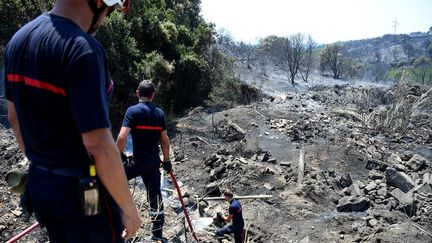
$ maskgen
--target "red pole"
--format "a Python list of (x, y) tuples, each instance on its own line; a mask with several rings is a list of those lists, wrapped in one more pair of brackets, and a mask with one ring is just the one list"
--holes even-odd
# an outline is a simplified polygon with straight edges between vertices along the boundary
[(5, 243), (12, 243), (17, 241), (23, 237), (31, 231), (35, 229), (35, 228), (39, 226), (39, 223), (37, 222), (35, 223), (31, 226), (26, 229), (19, 234), (8, 241)]
[(189, 217), (188, 213), (186, 209), (182, 195), (176, 179), (175, 174), (171, 171), (169, 173), (173, 181), (175, 187), (177, 191), (179, 198), (180, 201), (186, 218), (188, 223), (188, 225), (194, 239), (198, 242), (200, 242), (199, 241), (193, 229), (192, 224)]

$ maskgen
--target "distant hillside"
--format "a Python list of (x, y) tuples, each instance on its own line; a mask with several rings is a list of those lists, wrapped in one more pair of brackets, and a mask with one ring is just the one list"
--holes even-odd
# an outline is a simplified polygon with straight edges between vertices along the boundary
[(354, 59), (358, 59), (366, 63), (384, 62), (385, 63), (394, 66), (408, 65), (412, 64), (417, 57), (424, 55), (432, 57), (432, 34), (419, 32), (408, 34), (404, 34), (396, 35), (390, 34), (375, 38), (342, 42), (349, 54)]
[[(432, 85), (432, 30), (426, 33), (420, 32), (398, 35), (390, 34), (374, 38), (341, 42), (335, 44), (341, 46), (339, 55), (344, 56), (340, 61), (346, 62), (341, 67), (341, 74), (339, 79), (352, 80), (361, 80), (371, 82), (388, 81)], [(243, 81), (261, 86), (267, 80), (276, 74), (283, 82), (287, 67), (280, 64), (277, 59), (277, 54), (266, 52), (266, 44), (261, 43), (254, 45), (241, 42), (234, 42), (230, 36), (222, 33), (218, 37), (217, 44), (219, 49), (226, 55), (231, 57), (235, 62), (237, 69), (237, 74)], [(320, 45), (316, 44), (314, 55), (312, 59), (312, 66), (311, 75), (322, 75), (327, 77), (331, 77), (331, 73), (322, 70), (322, 55), (324, 51), (329, 45)], [(295, 79), (300, 83), (303, 78), (299, 76)], [(268, 39), (281, 38), (271, 36)]]

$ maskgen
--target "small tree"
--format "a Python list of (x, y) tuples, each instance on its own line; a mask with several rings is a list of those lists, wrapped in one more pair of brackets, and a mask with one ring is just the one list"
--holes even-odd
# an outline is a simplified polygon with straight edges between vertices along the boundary
[(234, 43), (232, 35), (229, 31), (223, 28), (222, 28), (218, 30), (216, 42), (217, 42), (217, 44), (223, 45), (229, 47), (234, 45)]
[(250, 68), (250, 63), (253, 58), (255, 47), (252, 45), (242, 41), (238, 43), (238, 51), (240, 52), (237, 54), (243, 58), (241, 59), (246, 61), (246, 63), (247, 67)]
[(286, 73), (290, 81), (294, 85), (295, 83), (295, 79), (297, 75), (307, 62), (308, 52), (308, 47), (313, 48), (314, 46), (311, 37), (306, 38), (304, 34), (298, 33), (288, 37), (284, 37), (270, 36), (262, 40), (260, 44), (262, 49), (266, 50), (271, 57), (274, 62)]
[(335, 79), (339, 79), (345, 67), (346, 63), (346, 53), (344, 47), (339, 43), (333, 43), (335, 44), (330, 44), (326, 46), (320, 55), (320, 68), (321, 72), (330, 71), (333, 73), (333, 78)]
[(314, 51), (316, 48), (316, 44), (314, 40), (309, 36), (308, 35), (308, 39), (306, 43), (306, 52), (304, 62), (302, 66), (299, 71), (300, 74), (304, 82), (308, 82), (308, 79), (311, 71), (314, 66), (315, 62), (315, 58)]

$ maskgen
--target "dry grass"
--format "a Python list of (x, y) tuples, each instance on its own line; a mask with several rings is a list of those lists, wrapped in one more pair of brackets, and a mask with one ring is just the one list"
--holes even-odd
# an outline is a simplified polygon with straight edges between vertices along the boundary
[(401, 85), (385, 93), (377, 91), (374, 89), (363, 89), (353, 100), (357, 112), (363, 124), (368, 126), (379, 132), (404, 134), (413, 122), (420, 120), (424, 123), (431, 119), (432, 97), (432, 93), (431, 89), (419, 96), (415, 96), (409, 93), (412, 86), (406, 85)]

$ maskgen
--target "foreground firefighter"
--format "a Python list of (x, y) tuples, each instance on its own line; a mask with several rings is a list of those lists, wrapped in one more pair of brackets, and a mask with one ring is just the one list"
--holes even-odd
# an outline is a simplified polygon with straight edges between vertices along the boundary
[(229, 212), (229, 216), (225, 217), (220, 213), (218, 213), (216, 218), (213, 219), (216, 221), (220, 221), (224, 222), (232, 220), (232, 224), (226, 226), (216, 232), (216, 236), (219, 238), (226, 234), (234, 233), (235, 243), (242, 243), (244, 240), (244, 222), (242, 214), (242, 207), (239, 201), (233, 197), (233, 193), (227, 190), (224, 193), (225, 200), (230, 203)]
[(124, 242), (124, 238), (132, 238), (142, 223), (129, 189), (119, 152), (111, 135), (108, 108), (108, 98), (112, 92), (113, 83), (108, 74), (103, 48), (91, 35), (101, 24), (110, 12), (116, 9), (120, 10), (124, 8), (122, 0), (58, 0), (50, 13), (44, 13), (24, 26), (16, 33), (8, 44), (5, 51), (5, 87), (8, 104), (8, 117), (20, 147), (30, 161), (29, 171), (24, 203), (29, 211), (34, 210), (36, 218), (41, 225), (46, 227), (51, 242)]
[(140, 83), (136, 92), (139, 101), (138, 104), (132, 106), (127, 109), (120, 132), (117, 139), (117, 146), (121, 152), (124, 148), (130, 131), (132, 135), (133, 151), (133, 165), (125, 167), (127, 178), (130, 179), (141, 176), (147, 191), (148, 200), (150, 204), (149, 214), (153, 222), (152, 233), (152, 240), (159, 241), (164, 241), (162, 228), (164, 224), (164, 211), (160, 185), (161, 176), (160, 169), (161, 161), (159, 155), (159, 145), (160, 143), (163, 156), (162, 166), (167, 172), (171, 172), (172, 166), (169, 157), (169, 149), (170, 143), (167, 134), (166, 118), (164, 112), (153, 104), (152, 101), (155, 95), (156, 91), (154, 84), (149, 80), (145, 80)]

